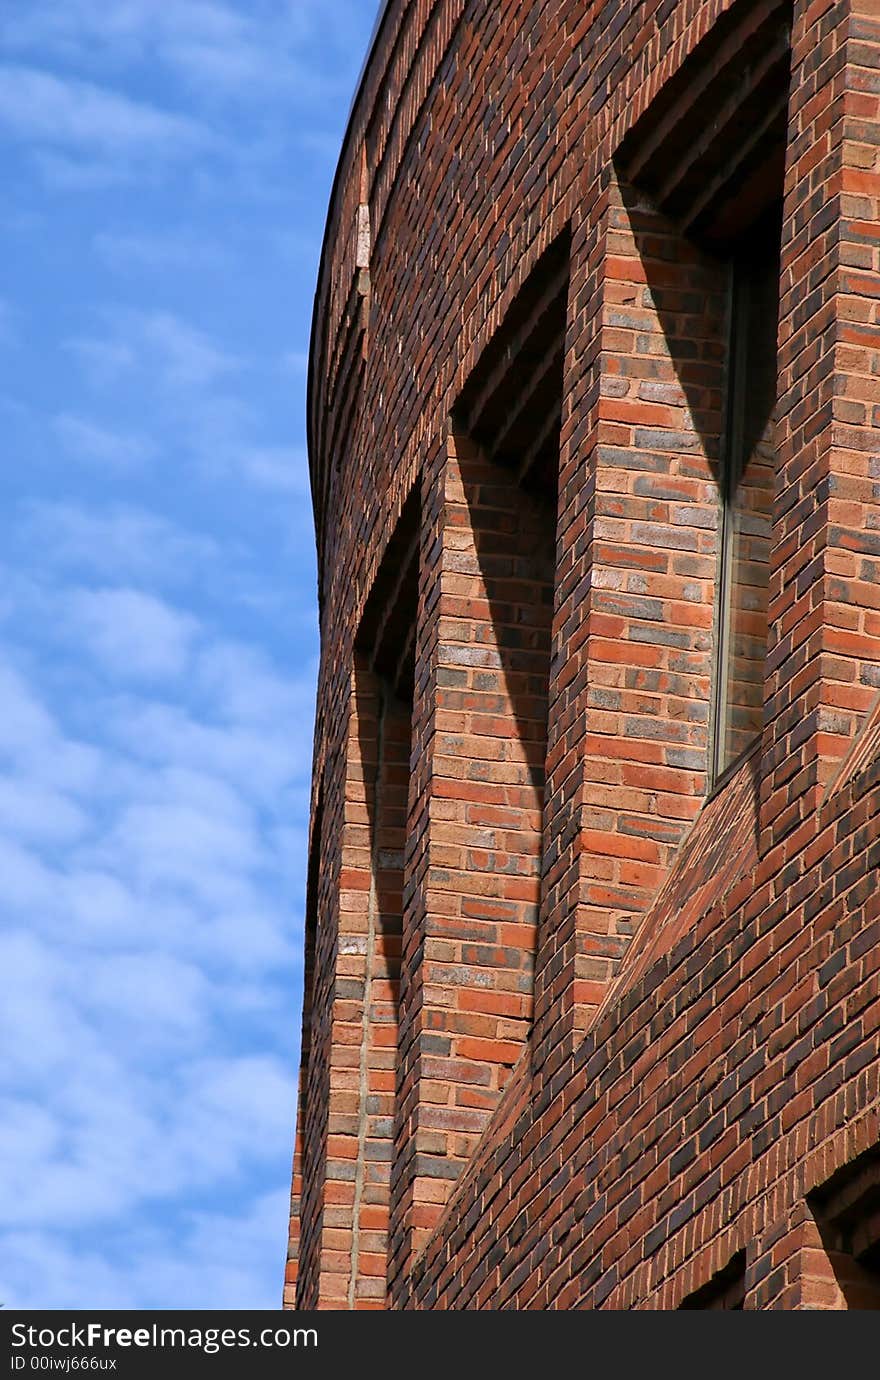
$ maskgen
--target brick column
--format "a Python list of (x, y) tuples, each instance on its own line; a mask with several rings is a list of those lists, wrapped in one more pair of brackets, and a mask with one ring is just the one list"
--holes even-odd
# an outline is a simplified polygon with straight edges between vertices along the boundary
[(725, 341), (726, 276), (721, 266), (686, 240), (674, 225), (605, 167), (600, 196), (573, 238), (567, 415), (580, 425), (563, 424), (559, 573), (551, 701), (547, 829), (549, 863), (536, 977), (536, 1063), (563, 1058), (569, 1042), (583, 1034), (705, 794), (719, 518), (718, 462)]
[(532, 1009), (533, 969), (538, 904), (553, 561), (553, 516), (502, 467), (485, 462), (471, 442), (450, 438), (423, 515), (422, 626), (416, 665), (428, 671), (416, 688), (414, 779), (407, 867), (397, 1158), (395, 1166), (392, 1283), (437, 1220), (457, 1176), (467, 1162), (524, 1045)]
[(383, 1308), (385, 1299), (397, 1057), (399, 981), (402, 923), (403, 861), (408, 799), (412, 706), (399, 701), (359, 655), (356, 664), (356, 698), (349, 737), (348, 793), (342, 855), (340, 949), (337, 982), (340, 1021), (345, 1023), (345, 1038), (351, 1041), (340, 1081), (347, 1104), (336, 1125), (340, 1137), (330, 1145), (354, 1165), (347, 1303), (349, 1308)]
[(317, 921), (321, 850), (323, 841), (323, 788), (319, 786), (311, 822), (308, 858), (308, 871), (303, 943), (303, 1000), (295, 1143), (292, 1171), (288, 1248), (283, 1295), (283, 1307), (295, 1309), (300, 1269), (301, 1234), (304, 1190), (303, 1173), (305, 1157), (307, 1102), (312, 1035), (317, 937)]
[(324, 1209), (332, 1214), (338, 1187), (325, 1191), (329, 1109), (331, 1097), (337, 931), (338, 854), (332, 844), (340, 825), (344, 784), (335, 772), (323, 772), (311, 824), (305, 927), (305, 958), (301, 1060), (287, 1278), (286, 1301), (300, 1309), (318, 1309), (333, 1277), (325, 1272), (324, 1247)]
[(750, 1246), (746, 1276), (745, 1309), (749, 1311), (794, 1311), (815, 1305), (804, 1303), (805, 1281), (815, 1273), (812, 1248), (818, 1240), (818, 1233), (805, 1203), (801, 1199), (780, 1219), (767, 1226)]
[(359, 656), (352, 678), (339, 857), (335, 953), (327, 953), (321, 970), (328, 979), (325, 1002), (330, 1018), (329, 1039), (322, 1039), (315, 1053), (327, 1082), (322, 1167), (311, 1156), (310, 1179), (322, 1186), (322, 1203), (310, 1210), (311, 1259), (317, 1263), (300, 1290), (299, 1306), (334, 1310), (384, 1308), (393, 1138), (402, 899), (402, 870), (409, 773), (411, 707), (397, 702)]
[(783, 227), (779, 397), (779, 473), (774, 519), (762, 787), (762, 842), (765, 852), (809, 816), (880, 684), (880, 245), (880, 94), (880, 21), (871, 0), (796, 0)]

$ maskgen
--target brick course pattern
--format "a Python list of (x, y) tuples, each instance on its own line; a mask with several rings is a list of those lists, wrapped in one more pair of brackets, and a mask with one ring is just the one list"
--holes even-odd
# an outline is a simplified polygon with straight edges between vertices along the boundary
[[(880, 9), (874, 0), (388, 0), (351, 115), (331, 200), (316, 300), (309, 381), (310, 458), (317, 531), (322, 648), (316, 721), (301, 1074), (285, 1306), (298, 1309), (591, 1308), (846, 1309), (880, 1307)], [(750, 207), (781, 206), (776, 406), (761, 455), (774, 474), (768, 543), (766, 467), (757, 544), (770, 570), (762, 732), (713, 790), (711, 767), (731, 323), (729, 253)]]

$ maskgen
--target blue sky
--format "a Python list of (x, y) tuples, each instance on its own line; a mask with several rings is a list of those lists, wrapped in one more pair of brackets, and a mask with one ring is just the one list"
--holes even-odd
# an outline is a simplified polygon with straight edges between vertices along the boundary
[(305, 371), (312, 297), (327, 201), (348, 107), (377, 9), (373, 0), (18, 0), (0, 15), (0, 144), (4, 189), (0, 220), (0, 421), (3, 439), (0, 616), (0, 1049), (0, 1301), (8, 1308), (278, 1308), (282, 1285), (301, 1002), (301, 938), (317, 641), (313, 536), (305, 454)]

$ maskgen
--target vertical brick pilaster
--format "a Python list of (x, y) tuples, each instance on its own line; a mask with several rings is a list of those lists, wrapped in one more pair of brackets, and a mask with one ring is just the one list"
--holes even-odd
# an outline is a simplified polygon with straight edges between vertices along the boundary
[(319, 785), (311, 824), (308, 859), (308, 870), (304, 925), (303, 960), (303, 1000), (295, 1143), (293, 1158), (288, 1246), (283, 1295), (283, 1307), (295, 1308), (300, 1268), (307, 1106), (313, 1018), (319, 894), (321, 849), (323, 842), (323, 786)]
[(878, 163), (880, 24), (871, 0), (796, 0), (792, 47), (792, 73), (783, 230), (779, 373), (779, 461), (770, 593), (762, 810), (764, 848), (778, 842), (811, 812), (877, 689), (880, 658), (880, 364), (880, 167)]
[(425, 1230), (436, 1222), (435, 1200), (443, 1201), (430, 1187), (417, 1184), (419, 1101), (421, 1082), (424, 991), (425, 901), (431, 863), (430, 840), (430, 784), (433, 749), (433, 706), (438, 634), (439, 563), (444, 509), (442, 485), (434, 478), (442, 457), (434, 456), (420, 481), (421, 517), (419, 544), (419, 615), (415, 632), (415, 675), (413, 695), (411, 766), (408, 818), (405, 845), (394, 1144), (391, 1175), (390, 1228), (387, 1273), (388, 1299), (398, 1299), (416, 1248)]
[(284, 1272), (283, 1308), (296, 1308), (302, 1228), (303, 1154), (305, 1150), (306, 1097), (309, 1079), (309, 1057), (312, 1050), (312, 1014), (317, 932), (317, 892), (319, 888), (321, 845), (324, 810), (323, 790), (320, 785), (310, 827), (308, 880), (306, 887), (305, 924), (303, 928), (302, 961), (302, 1025), (299, 1043), (299, 1076), (297, 1084), (297, 1131), (294, 1142), (294, 1164), (292, 1168), (290, 1200), (290, 1221), (287, 1239), (287, 1262)]
[[(351, 999), (360, 1005), (356, 1123), (353, 1128), (355, 1165), (347, 1307), (356, 1309), (384, 1307), (390, 1214), (390, 1179), (393, 1148), (398, 1032), (399, 975), (402, 926), (403, 861), (408, 801), (412, 706), (397, 699), (383, 679), (369, 669), (362, 655), (356, 663), (357, 698), (356, 745), (350, 738), (349, 751), (355, 764), (354, 779), (362, 781), (368, 836), (363, 839), (363, 820), (353, 818), (343, 861), (349, 863), (348, 879), (359, 898), (367, 882), (367, 908), (362, 950), (357, 926), (348, 949), (353, 970), (345, 979)], [(360, 798), (350, 802), (359, 812)]]
[(812, 1248), (818, 1239), (813, 1220), (804, 1202), (800, 1200), (794, 1204), (782, 1219), (769, 1225), (752, 1244), (749, 1250), (744, 1309), (751, 1311), (794, 1311), (815, 1305), (804, 1302), (808, 1279), (813, 1273)]
[(830, 720), (826, 730), (849, 740), (880, 685), (880, 12), (874, 0), (851, 0), (846, 49), (843, 156), (841, 175), (839, 312), (835, 366), (834, 445), (829, 502), (829, 537), (824, 705)]
[(407, 913), (404, 970), (407, 1027), (402, 1039), (400, 1227), (411, 1255), (435, 1221), (460, 1170), (466, 1164), (524, 1045), (531, 1015), (540, 864), (554, 542), (554, 514), (521, 489), (511, 471), (486, 461), (469, 440), (451, 437), (437, 483), (441, 522), (428, 576), (436, 592), (425, 600), (437, 629), (422, 730), (430, 765), (419, 770), (420, 803), (414, 805), (412, 825), (421, 835), (411, 862), (412, 893)]
[[(835, 1263), (823, 1242), (819, 1226), (805, 1205), (800, 1203), (799, 1208), (803, 1220), (800, 1228), (799, 1253), (796, 1261), (798, 1276), (796, 1296), (793, 1301), (785, 1306), (800, 1311), (847, 1311), (848, 1305), (839, 1279), (840, 1267), (835, 1271)], [(855, 1273), (855, 1261), (850, 1263)]]
[(589, 1011), (597, 1005), (590, 958), (580, 953), (581, 809), (584, 786), (583, 744), (586, 730), (587, 644), (591, 601), (592, 533), (595, 514), (595, 464), (601, 348), (601, 314), (609, 189), (588, 186), (572, 225), (567, 332), (560, 443), (557, 552), (548, 724), (547, 775), (544, 810), (544, 855), (535, 974), (535, 997), (532, 1059), (535, 1075), (547, 1076), (564, 1061), (576, 1032), (584, 1029)]
[[(566, 437), (563, 455), (562, 547), (559, 622), (569, 644), (579, 646), (576, 680), (570, 654), (553, 720), (561, 732), (551, 748), (551, 806), (578, 779), (577, 895), (561, 927), (551, 888), (537, 982), (539, 1043), (544, 1041), (549, 1022), (583, 1032), (705, 795), (719, 521), (718, 463), (725, 347), (727, 279), (723, 266), (689, 242), (652, 204), (609, 173), (593, 222), (598, 262), (581, 291), (572, 347), (579, 362), (578, 391), (591, 388), (584, 362), (590, 330), (598, 332), (599, 349), (593, 354), (593, 391), (570, 402), (593, 426)], [(559, 839), (558, 821), (548, 826)]]
[(288, 1244), (283, 1287), (283, 1309), (293, 1309), (296, 1305), (297, 1285), (299, 1273), (299, 1264), (303, 1183), (303, 1120), (305, 1101), (305, 1065), (301, 1064), (298, 1080), (297, 1119), (292, 1169), (290, 1211), (288, 1231)]
[[(312, 1147), (309, 1169), (313, 1187), (320, 1182), (322, 1201), (309, 1207), (310, 1273), (299, 1285), (299, 1306), (320, 1309), (383, 1308), (385, 1299), (397, 1045), (402, 899), (402, 869), (408, 788), (411, 707), (395, 700), (360, 656), (353, 673), (346, 749), (338, 877), (334, 878), (335, 925), (324, 924), (320, 943), (323, 992), (304, 1012), (304, 1078), (309, 1074), (308, 1042), (317, 1041), (315, 1064), (306, 1082), (315, 1103), (311, 1118), (301, 1102), (293, 1192), (297, 1194), (303, 1131), (322, 1134), (320, 1180)], [(319, 1072), (328, 1083), (321, 1098), (310, 1091)], [(317, 891), (319, 865), (316, 857), (309, 892)], [(324, 1010), (329, 1020), (329, 1039), (320, 1038)], [(327, 848), (328, 840), (315, 836), (312, 849)], [(331, 927), (334, 952), (326, 952)], [(294, 1232), (294, 1260), (299, 1234)]]
[(666, 874), (684, 830), (697, 813), (705, 796), (719, 523), (719, 448), (726, 339), (727, 275), (724, 266), (687, 240), (647, 197), (613, 179), (606, 252), (589, 640), (582, 852), (596, 870), (582, 885), (583, 928), (618, 938), (622, 949)]
[(341, 782), (328, 772), (321, 779), (311, 825), (305, 925), (305, 953), (301, 1059), (285, 1302), (303, 1310), (319, 1308), (325, 1286), (324, 1237), (325, 1209), (332, 1217), (338, 1186), (328, 1187), (325, 1178), (332, 1077), (331, 1069), (337, 939), (337, 910), (338, 852), (330, 845), (340, 821), (335, 809), (341, 801)]
[(336, 942), (331, 967), (330, 1007), (331, 1037), (328, 1064), (329, 1081), (320, 1252), (320, 1272), (316, 1297), (309, 1306), (340, 1311), (348, 1307), (355, 1235), (355, 1189), (360, 1111), (360, 1046), (362, 1041), (370, 896), (370, 834), (366, 790), (368, 774), (376, 768), (374, 752), (363, 761), (361, 742), (377, 719), (377, 697), (364, 692), (353, 672), (350, 678), (350, 702), (344, 769), (336, 910)]

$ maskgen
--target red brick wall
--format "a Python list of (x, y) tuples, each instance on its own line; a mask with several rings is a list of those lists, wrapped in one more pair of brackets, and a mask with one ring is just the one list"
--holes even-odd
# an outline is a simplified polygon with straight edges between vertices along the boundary
[(827, 782), (876, 691), (880, 658), (880, 544), (877, 525), (877, 400), (880, 395), (877, 210), (880, 185), (876, 141), (880, 110), (877, 90), (878, 23), (872, 0), (796, 5), (783, 241), (783, 296), (780, 321), (779, 492), (774, 525), (774, 576), (771, 583), (763, 819), (768, 847), (815, 809), (819, 788)]
[(608, 1008), (550, 1086), (532, 1086), (532, 1098), (509, 1132), (487, 1141), (415, 1271), (410, 1307), (674, 1308), (742, 1248), (748, 1255), (746, 1307), (783, 1307), (786, 1282), (800, 1277), (799, 1245), (781, 1230), (808, 1192), (880, 1138), (880, 999), (880, 898), (877, 888), (880, 836), (880, 763), (819, 819), (786, 888), (766, 863), (745, 874), (671, 951)]
[[(334, 192), (319, 284), (310, 378), (311, 455), (319, 525), (322, 645), (315, 760), (324, 795), (310, 1052), (301, 1115), (298, 1307), (370, 1306), (425, 1307), (677, 1307), (746, 1251), (745, 1307), (819, 1307), (805, 1281), (839, 1276), (816, 1256), (806, 1197), (878, 1140), (878, 789), (875, 751), (823, 798), (880, 684), (880, 475), (878, 161), (880, 25), (867, 0), (795, 0), (786, 154), (777, 446), (764, 730), (752, 772), (737, 775), (713, 808), (734, 850), (711, 885), (717, 854), (681, 844), (705, 797), (717, 542), (717, 470), (724, 370), (724, 290), (718, 262), (686, 238), (614, 161), (627, 134), (709, 50), (729, 65), (731, 43), (764, 13), (757, 0), (511, 0), (391, 0), (356, 103)], [(518, 732), (510, 687), (475, 682), (500, 668), (448, 652), (492, 652), (498, 636), (475, 549), (497, 520), (531, 549), (540, 536), (521, 494), (483, 503), (481, 458), (449, 441), (456, 403), (544, 250), (568, 227), (571, 244), (555, 560), (547, 706), (546, 785), (528, 778), (535, 738)], [(367, 980), (363, 903), (377, 872), (351, 811), (363, 773), (360, 710), (352, 691), (356, 636), (384, 554), (414, 483), (422, 495), (416, 670), (401, 914), (403, 954), (390, 1183), (367, 1177), (367, 1143), (388, 1144), (387, 1103), (350, 1102), (352, 1075), (387, 1076), (391, 1006), (351, 999), (343, 982)], [(358, 207), (369, 205), (369, 267), (358, 263)], [(388, 1220), (386, 1276), (375, 1272)]]

